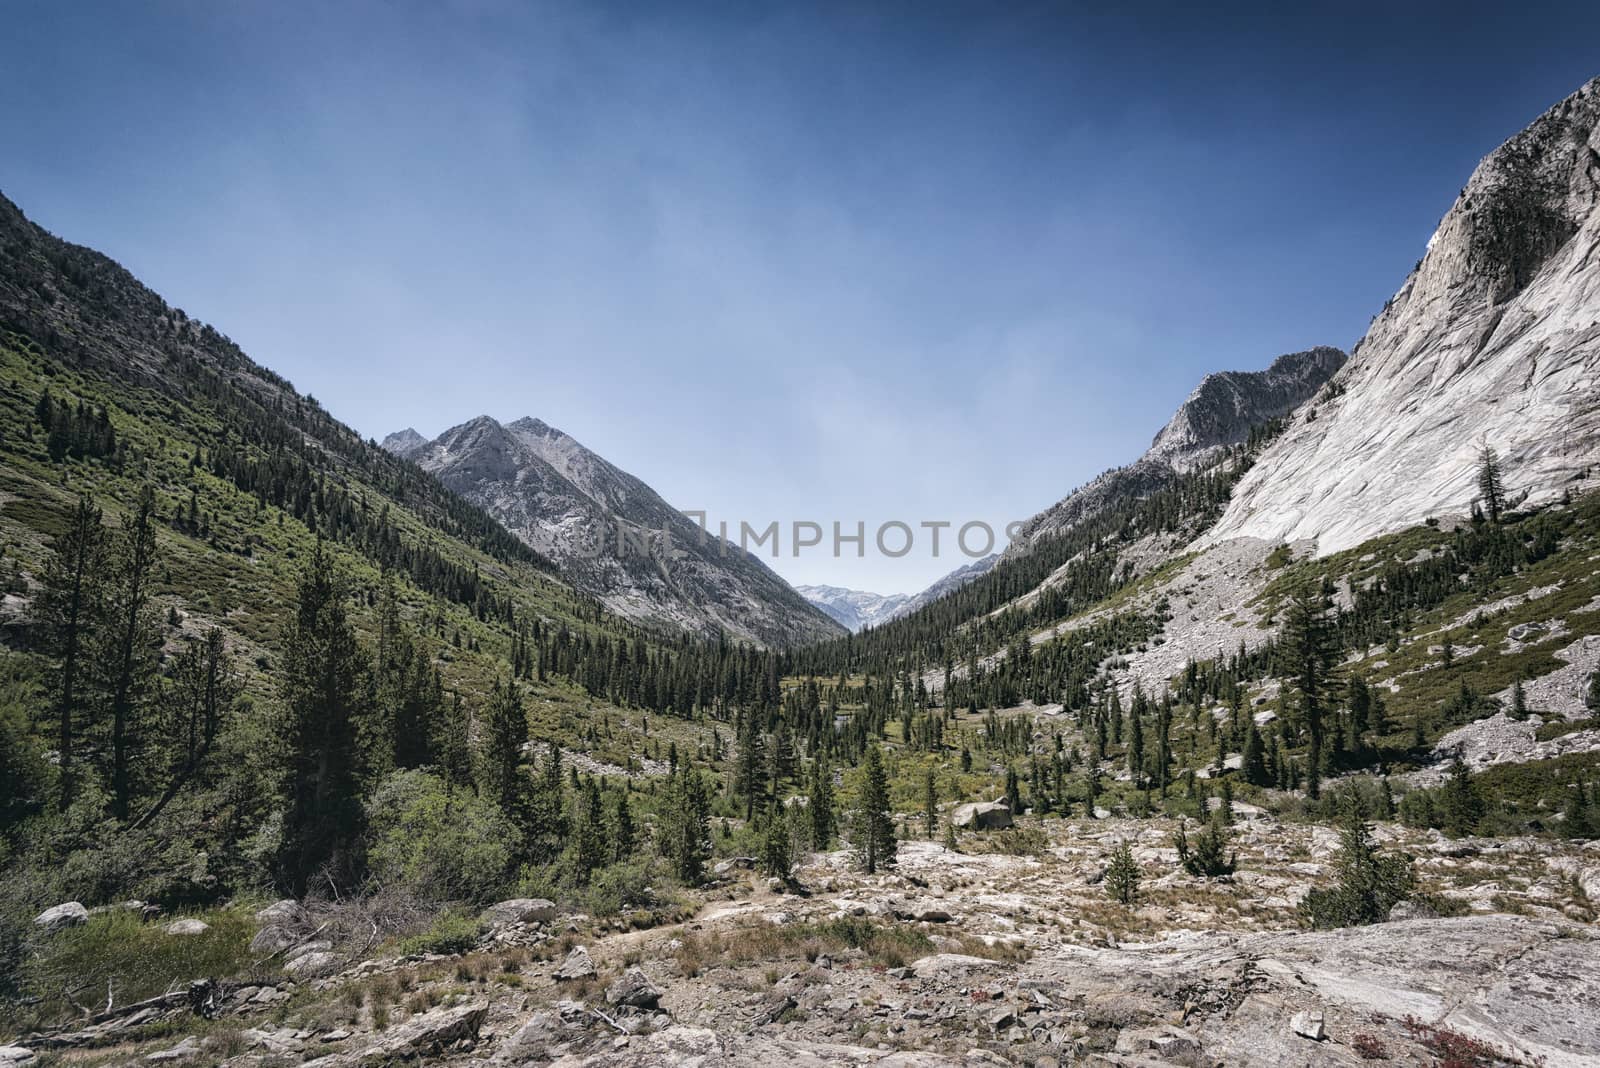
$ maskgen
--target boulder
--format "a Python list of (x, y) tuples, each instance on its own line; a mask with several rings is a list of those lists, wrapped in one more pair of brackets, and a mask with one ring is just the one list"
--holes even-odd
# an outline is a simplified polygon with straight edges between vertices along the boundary
[(1437, 918), (1437, 914), (1432, 908), (1412, 900), (1403, 900), (1396, 903), (1390, 910), (1387, 917), (1388, 922), (1398, 922), (1406, 920)]
[(300, 980), (326, 977), (339, 971), (342, 962), (338, 955), (329, 951), (317, 950), (298, 956), (284, 965), (283, 972)]
[(258, 923), (265, 925), (293, 926), (305, 923), (308, 918), (304, 908), (295, 900), (285, 899), (269, 904), (255, 913), (255, 918)]
[(510, 899), (490, 906), (481, 913), (482, 920), (493, 929), (514, 923), (550, 923), (557, 917), (557, 910), (554, 902), (544, 899)]
[(1012, 810), (1004, 804), (997, 802), (979, 802), (961, 805), (954, 810), (950, 818), (955, 827), (976, 830), (991, 830), (1008, 828), (1013, 825)]
[(34, 1052), (21, 1046), (8, 1045), (0, 1047), (0, 1066), (6, 1067), (27, 1065), (32, 1064), (36, 1057)]
[(259, 930), (252, 940), (250, 946), (252, 952), (259, 954), (276, 954), (296, 944), (298, 940), (288, 929), (276, 924), (271, 924)]
[(197, 919), (191, 918), (180, 918), (165, 925), (163, 929), (168, 935), (185, 936), (193, 936), (202, 934), (209, 929), (209, 925)]
[(586, 980), (594, 978), (597, 974), (597, 970), (586, 948), (581, 946), (572, 949), (563, 963), (554, 974), (553, 978), (559, 982)]
[(47, 909), (35, 918), (34, 923), (48, 932), (54, 932), (68, 927), (80, 925), (87, 921), (88, 911), (80, 902), (69, 901)]
[(605, 995), (607, 1003), (613, 1006), (652, 1010), (658, 1007), (661, 992), (638, 967), (628, 969), (623, 975), (607, 989)]
[(192, 1035), (185, 1038), (175, 1046), (167, 1049), (154, 1052), (145, 1057), (146, 1061), (152, 1063), (171, 1063), (190, 1059), (198, 1055), (201, 1051), (200, 1041)]
[(435, 1008), (389, 1030), (380, 1046), (364, 1051), (361, 1055), (364, 1060), (384, 1061), (410, 1058), (418, 1055), (437, 1052), (465, 1039), (475, 1039), (489, 1011), (488, 1001), (475, 1001), (458, 1005)]

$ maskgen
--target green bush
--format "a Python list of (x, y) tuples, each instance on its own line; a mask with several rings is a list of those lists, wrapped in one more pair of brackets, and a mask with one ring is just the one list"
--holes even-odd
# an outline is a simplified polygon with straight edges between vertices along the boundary
[(1236, 854), (1228, 854), (1229, 832), (1222, 818), (1222, 811), (1220, 808), (1206, 828), (1196, 835), (1191, 844), (1184, 825), (1181, 821), (1174, 837), (1174, 844), (1184, 871), (1196, 877), (1213, 878), (1230, 875), (1236, 870)]
[(496, 899), (506, 887), (513, 864), (516, 830), (503, 814), (471, 792), (459, 789), (447, 794), (443, 781), (423, 771), (403, 771), (392, 774), (379, 785), (366, 806), (369, 826), (368, 858), (370, 875), (377, 886), (404, 889), (422, 900), (483, 903)]
[(399, 947), (401, 954), (461, 954), (469, 952), (476, 947), (482, 932), (482, 925), (478, 919), (450, 911), (441, 914), (422, 932), (402, 940)]
[(666, 874), (654, 857), (618, 862), (593, 873), (585, 898), (585, 908), (594, 916), (611, 916), (628, 909), (654, 907), (661, 899), (653, 888)]
[(1348, 808), (1341, 838), (1341, 850), (1335, 864), (1339, 882), (1332, 888), (1312, 890), (1300, 904), (1301, 921), (1308, 926), (1319, 929), (1371, 924), (1384, 921), (1395, 904), (1411, 896), (1415, 882), (1410, 857), (1403, 854), (1379, 854), (1373, 844), (1369, 829), (1356, 805)]

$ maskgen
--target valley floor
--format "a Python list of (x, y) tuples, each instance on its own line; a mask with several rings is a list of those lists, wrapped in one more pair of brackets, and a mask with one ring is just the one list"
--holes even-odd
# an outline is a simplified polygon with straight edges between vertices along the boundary
[[(1015, 831), (964, 835), (956, 853), (935, 842), (906, 841), (893, 874), (860, 875), (844, 852), (813, 854), (797, 872), (798, 888), (786, 890), (727, 860), (684, 922), (631, 930), (639, 918), (500, 923), (473, 952), (353, 961), (328, 978), (217, 991), (215, 1020), (180, 1014), (137, 1043), (102, 1033), (97, 1047), (39, 1049), (38, 1063), (85, 1064), (216, 1063), (245, 1068), (311, 1063), (324, 1068), (382, 1064), (419, 1056), (429, 1064), (520, 1065), (1052, 1065), (1527, 1064), (1600, 1065), (1600, 949), (1594, 904), (1600, 897), (1600, 848), (1537, 838), (1457, 840), (1380, 823), (1378, 842), (1414, 855), (1421, 890), (1453, 905), (1459, 916), (1416, 915), (1369, 927), (1307, 933), (1296, 925), (1295, 902), (1329, 877), (1338, 835), (1324, 827), (1290, 823), (1239, 805), (1237, 875), (1208, 881), (1181, 873), (1166, 820), (1026, 821)], [(1144, 876), (1138, 905), (1122, 907), (1104, 893), (1105, 858), (1117, 842), (1129, 841)]]

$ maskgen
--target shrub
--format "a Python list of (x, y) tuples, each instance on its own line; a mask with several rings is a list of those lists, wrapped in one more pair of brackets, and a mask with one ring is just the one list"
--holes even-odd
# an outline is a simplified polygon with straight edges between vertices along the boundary
[(1105, 878), (1106, 889), (1109, 896), (1124, 905), (1132, 905), (1137, 901), (1140, 877), (1140, 871), (1128, 843), (1120, 843), (1112, 853)]
[(1196, 877), (1213, 878), (1232, 874), (1236, 868), (1236, 854), (1228, 854), (1229, 832), (1219, 809), (1205, 829), (1196, 835), (1191, 847), (1184, 823), (1180, 821), (1174, 840), (1180, 863), (1186, 872)]
[(423, 900), (482, 903), (493, 900), (504, 887), (514, 859), (513, 849), (517, 831), (500, 811), (468, 791), (447, 792), (442, 780), (419, 770), (393, 773), (380, 784), (368, 804), (370, 876), (379, 886), (402, 887)]
[(652, 907), (660, 900), (653, 887), (665, 873), (660, 870), (659, 862), (650, 857), (616, 863), (593, 873), (584, 906), (594, 916), (611, 916), (628, 909)]
[(1384, 921), (1393, 905), (1411, 896), (1414, 879), (1410, 858), (1403, 854), (1380, 855), (1373, 845), (1369, 829), (1356, 806), (1352, 805), (1347, 810), (1339, 855), (1335, 863), (1339, 879), (1336, 887), (1312, 890), (1300, 905), (1301, 920), (1311, 927), (1321, 929), (1369, 924)]
[(482, 932), (482, 926), (477, 919), (455, 912), (446, 911), (437, 916), (427, 929), (402, 941), (399, 948), (402, 954), (460, 954), (469, 952), (476, 947)]

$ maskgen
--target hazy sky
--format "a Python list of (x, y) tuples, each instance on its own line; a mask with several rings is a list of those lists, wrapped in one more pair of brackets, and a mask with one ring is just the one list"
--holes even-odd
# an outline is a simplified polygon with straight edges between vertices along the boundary
[[(1478, 159), (1600, 69), (1600, 5), (1342, 5), (1326, 16), (1226, 14), (1215, 4), (1097, 15), (1054, 4), (806, 4), (6, 3), (0, 99), (0, 189), (52, 232), (108, 252), (175, 304), (212, 323), (366, 435), (412, 426), (429, 435), (478, 414), (541, 417), (650, 483), (675, 505), (738, 522), (1006, 521), (1031, 515), (1105, 468), (1132, 459), (1207, 370), (1264, 367), (1276, 354), (1324, 343), (1349, 348), (1401, 281)], [(912, 592), (965, 560), (790, 555), (771, 562), (790, 580)]]

